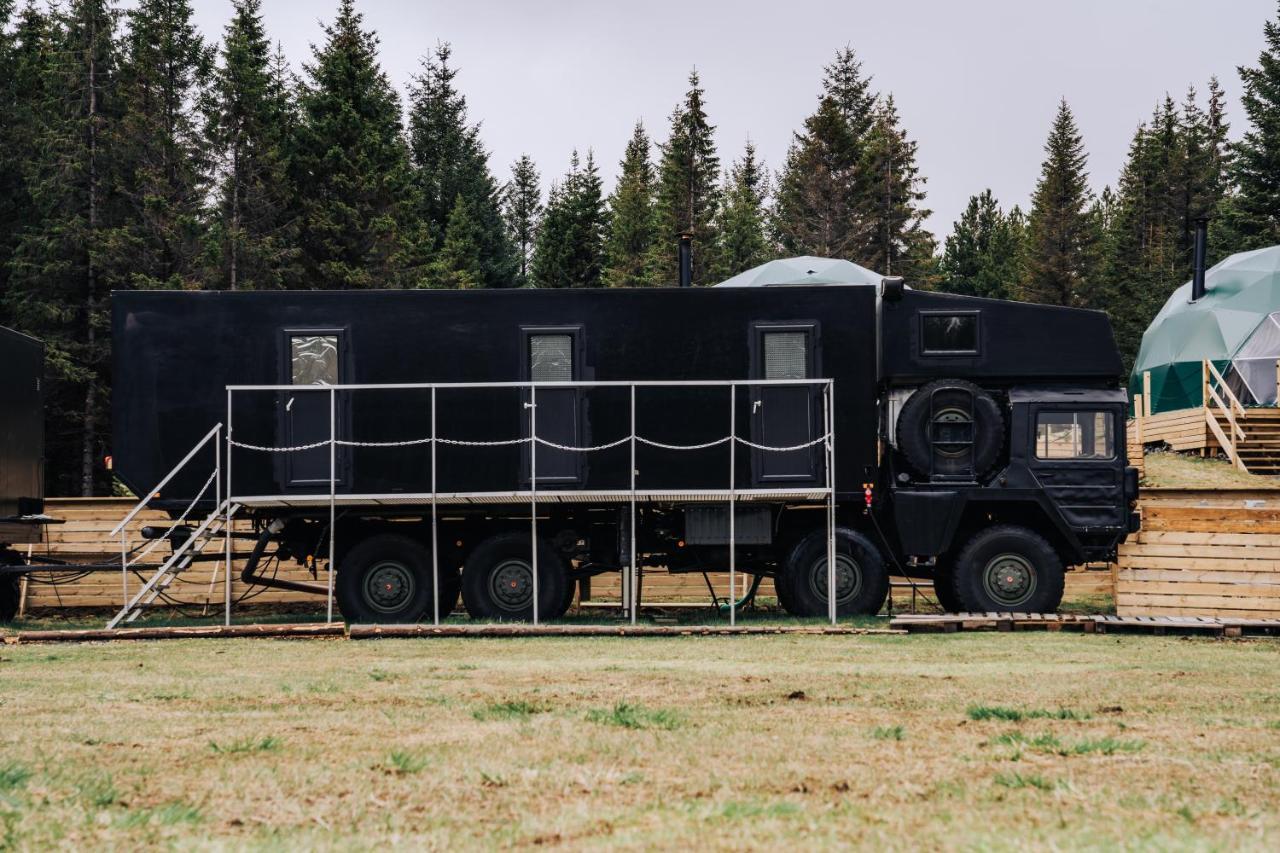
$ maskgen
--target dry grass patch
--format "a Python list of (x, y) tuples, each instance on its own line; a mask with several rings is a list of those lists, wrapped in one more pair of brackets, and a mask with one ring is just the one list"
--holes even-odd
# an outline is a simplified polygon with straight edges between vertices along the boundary
[(1275, 848), (1280, 841), (1279, 645), (1152, 637), (1020, 633), (931, 636), (329, 641), (218, 640), (6, 647), (0, 658), (0, 848), (86, 847), (315, 848), (385, 847), (456, 848), (515, 846), (709, 848), (828, 846), (1010, 847), (1188, 847)]

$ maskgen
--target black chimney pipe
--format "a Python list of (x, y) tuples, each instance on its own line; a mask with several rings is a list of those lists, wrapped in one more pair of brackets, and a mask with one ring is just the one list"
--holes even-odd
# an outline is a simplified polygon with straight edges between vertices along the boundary
[(1191, 301), (1195, 302), (1202, 298), (1206, 292), (1205, 280), (1206, 266), (1207, 219), (1202, 217), (1195, 220), (1194, 263), (1191, 296)]
[(679, 287), (684, 288), (690, 287), (692, 279), (692, 257), (691, 248), (692, 234), (688, 232), (682, 232), (679, 236)]

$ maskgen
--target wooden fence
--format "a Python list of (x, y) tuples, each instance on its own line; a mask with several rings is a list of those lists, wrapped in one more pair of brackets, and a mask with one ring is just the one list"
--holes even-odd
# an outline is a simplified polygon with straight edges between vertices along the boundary
[(1115, 574), (1115, 601), (1118, 616), (1163, 615), (1280, 618), (1280, 492), (1252, 491), (1150, 491), (1146, 492), (1142, 502), (1143, 530), (1121, 547)]

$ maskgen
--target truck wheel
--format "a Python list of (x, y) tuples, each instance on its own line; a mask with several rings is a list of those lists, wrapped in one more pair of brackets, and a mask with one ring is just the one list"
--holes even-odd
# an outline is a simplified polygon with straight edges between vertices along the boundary
[[(344, 618), (351, 623), (414, 623), (433, 611), (430, 555), (426, 548), (414, 539), (398, 534), (378, 534), (359, 542), (339, 562), (335, 586), (337, 601)], [(446, 573), (442, 572), (440, 581), (442, 610), (451, 603)]]
[(978, 533), (963, 548), (950, 574), (956, 602), (969, 612), (1054, 612), (1062, 601), (1065, 579), (1064, 567), (1057, 553), (1045, 539), (1027, 528), (1011, 525), (998, 525)]
[[(510, 620), (530, 620), (533, 612), (533, 574), (531, 560), (530, 537), (522, 533), (507, 533), (492, 537), (475, 548), (466, 560), (462, 575), (462, 598), (471, 618)], [(561, 559), (553, 547), (543, 539), (538, 541), (538, 582), (539, 590), (538, 613), (540, 620), (557, 618), (557, 611), (565, 599), (566, 578)]]
[[(837, 616), (874, 615), (881, 609), (889, 589), (888, 573), (881, 553), (866, 537), (849, 528), (836, 527), (836, 592)], [(789, 602), (788, 611), (797, 616), (826, 616), (828, 612), (828, 559), (826, 530), (818, 530), (808, 535), (795, 546), (788, 558), (779, 585), (786, 588), (785, 598)]]
[(563, 597), (556, 611), (551, 618), (558, 619), (564, 616), (572, 606), (574, 597), (578, 587), (578, 581), (568, 579), (566, 574), (565, 589)]
[(784, 568), (780, 567), (773, 575), (773, 580), (777, 601), (780, 607), (789, 614), (795, 615), (789, 592), (789, 584), (785, 582), (786, 574)]
[(14, 619), (18, 611), (20, 586), (18, 576), (13, 575), (9, 576), (0, 576), (0, 623), (8, 623)]
[[(930, 382), (916, 390), (903, 406), (898, 418), (896, 432), (897, 445), (913, 469), (922, 475), (939, 474), (981, 476), (989, 472), (999, 459), (1004, 446), (1004, 421), (1001, 409), (991, 394), (971, 382), (955, 379), (944, 379)], [(971, 431), (973, 451), (962, 441), (949, 448), (944, 441), (949, 431), (963, 439), (966, 424)]]
[(950, 567), (943, 567), (939, 566), (934, 569), (933, 586), (936, 600), (945, 612), (950, 613), (961, 612), (961, 605), (955, 594), (952, 576), (954, 570)]

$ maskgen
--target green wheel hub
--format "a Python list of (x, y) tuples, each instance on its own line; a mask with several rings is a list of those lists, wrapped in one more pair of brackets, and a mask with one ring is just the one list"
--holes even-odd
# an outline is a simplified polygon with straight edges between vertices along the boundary
[(1037, 573), (1031, 562), (1023, 555), (1012, 553), (1004, 553), (989, 559), (982, 576), (984, 591), (995, 601), (1002, 605), (1011, 607), (1023, 604), (1033, 596), (1037, 588)]
[[(861, 590), (863, 581), (861, 567), (850, 555), (838, 552), (836, 556), (835, 577), (837, 606), (841, 606), (853, 600)], [(828, 562), (825, 554), (812, 563), (808, 574), (811, 592), (822, 601), (828, 600)]]
[(405, 564), (395, 560), (384, 560), (377, 563), (366, 573), (363, 586), (364, 597), (367, 604), (379, 613), (393, 613), (404, 607), (416, 594), (416, 582), (413, 571)]
[(531, 606), (533, 595), (533, 572), (530, 563), (525, 559), (511, 558), (498, 563), (489, 574), (489, 587), (492, 600), (501, 610), (513, 613), (523, 611)]

